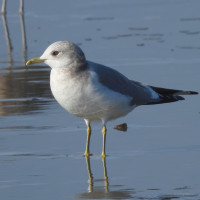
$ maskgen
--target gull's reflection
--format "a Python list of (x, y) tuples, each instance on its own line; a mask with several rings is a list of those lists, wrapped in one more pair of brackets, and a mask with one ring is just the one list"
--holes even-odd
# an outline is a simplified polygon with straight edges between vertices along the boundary
[(35, 68), (27, 72), (25, 65), (27, 54), (27, 45), (25, 27), (23, 9), (23, 0), (20, 0), (20, 6), (19, 13), (21, 25), (22, 43), (22, 47), (23, 61), (21, 66), (17, 66), (13, 59), (12, 45), (12, 41), (10, 37), (10, 33), (7, 21), (6, 9), (6, 5), (7, 1), (3, 0), (1, 12), (4, 29), (5, 34), (5, 38), (8, 50), (8, 60), (0, 63), (3, 65), (9, 65), (7, 66), (1, 66), (0, 69), (0, 116), (15, 115), (29, 112), (30, 113), (35, 113), (35, 111), (40, 110), (51, 101), (52, 97), (49, 86), (49, 68), (43, 67), (33, 67)]
[(25, 113), (29, 112), (30, 113), (34, 113), (38, 110), (42, 110), (45, 105), (48, 105), (52, 98), (49, 85), (49, 69), (44, 67), (34, 68), (34, 70), (25, 70), (23, 66), (15, 66), (15, 68), (11, 70), (4, 68), (0, 68), (0, 116), (13, 115)]
[[(130, 194), (134, 193), (133, 190), (125, 189), (120, 189), (116, 190), (117, 187), (115, 186), (110, 186), (109, 181), (108, 174), (107, 176), (106, 158), (102, 158), (103, 169), (104, 173), (104, 178), (100, 180), (98, 179), (95, 180), (91, 169), (90, 157), (85, 157), (86, 161), (87, 168), (88, 172), (89, 179), (88, 184), (89, 184), (88, 188), (88, 192), (82, 193), (75, 196), (75, 198), (80, 199), (128, 199), (132, 198), (132, 195)], [(101, 182), (104, 184), (101, 186), (94, 186), (95, 182)], [(111, 188), (115, 188), (115, 190), (111, 190)]]
[(12, 53), (12, 48), (10, 36), (8, 27), (7, 23), (7, 19), (5, 14), (2, 14), (2, 19), (4, 27), (5, 35), (6, 40), (8, 49), (8, 59), (9, 67), (12, 67), (13, 62)]
[(24, 20), (23, 7), (21, 8), (22, 10), (20, 13), (20, 20), (21, 24), (22, 38), (23, 53), (23, 59), (24, 65), (25, 65), (27, 58), (27, 45), (26, 38), (25, 25)]
[[(94, 192), (93, 185), (94, 185), (93, 181), (94, 183), (93, 175), (91, 169), (90, 161), (90, 157), (85, 157), (86, 161), (87, 169), (88, 170), (89, 182), (88, 192)], [(105, 158), (102, 158), (103, 167), (104, 171), (104, 186), (105, 192), (108, 192), (109, 187), (108, 189), (108, 187), (109, 185), (107, 173), (106, 162)]]
[[(6, 14), (6, 8), (7, 0), (3, 0), (2, 3), (1, 13), (4, 14)], [(20, 4), (19, 13), (23, 13), (24, 1), (22, 0), (20, 0)]]
[[(8, 62), (10, 67), (12, 67), (13, 64), (12, 51), (13, 48), (11, 42), (10, 34), (7, 22), (6, 7), (6, 0), (4, 0), (2, 4), (1, 15), (2, 15), (2, 19), (4, 27), (5, 36), (7, 44), (8, 50)], [(20, 7), (19, 12), (21, 27), (22, 37), (23, 55), (23, 62), (25, 65), (26, 61), (27, 48), (26, 35), (24, 19), (23, 4), (23, 0), (20, 0)]]
[(91, 192), (93, 191), (93, 175), (91, 171), (90, 158), (91, 157), (86, 156), (85, 159), (86, 159), (86, 163), (88, 172), (89, 179), (88, 182), (89, 184), (88, 191)]

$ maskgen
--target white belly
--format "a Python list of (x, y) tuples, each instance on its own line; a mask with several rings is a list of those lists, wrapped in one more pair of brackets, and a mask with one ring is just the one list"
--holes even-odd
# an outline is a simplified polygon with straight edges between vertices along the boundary
[(97, 77), (93, 76), (86, 81), (83, 79), (72, 78), (68, 76), (60, 70), (52, 69), (51, 73), (50, 82), (51, 89), (53, 94), (55, 98), (61, 106), (65, 108), (68, 112), (79, 117), (81, 117), (90, 121), (101, 120), (105, 122), (125, 115), (131, 111), (135, 107), (129, 105), (131, 98), (129, 97), (115, 92), (98, 83)]

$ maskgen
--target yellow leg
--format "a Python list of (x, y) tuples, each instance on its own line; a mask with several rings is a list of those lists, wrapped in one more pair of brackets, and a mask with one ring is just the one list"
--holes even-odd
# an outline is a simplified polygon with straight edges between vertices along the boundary
[(105, 150), (106, 136), (106, 132), (107, 130), (105, 125), (103, 125), (102, 133), (103, 137), (103, 145), (101, 157), (105, 158), (103, 157), (107, 156), (105, 154)]
[(90, 142), (91, 130), (90, 124), (88, 124), (87, 127), (87, 137), (86, 148), (85, 152), (83, 156), (87, 156), (86, 157), (91, 155), (89, 149)]

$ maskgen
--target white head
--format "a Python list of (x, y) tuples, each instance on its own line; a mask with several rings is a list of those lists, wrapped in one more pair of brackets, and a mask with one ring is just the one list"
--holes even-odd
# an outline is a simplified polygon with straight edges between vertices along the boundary
[(59, 41), (50, 45), (44, 52), (41, 57), (37, 58), (30, 59), (27, 63), (27, 65), (35, 63), (43, 62), (50, 66), (52, 68), (60, 68), (67, 67), (73, 63), (77, 65), (82, 64), (84, 64), (86, 61), (84, 54), (80, 48), (76, 45), (70, 42), (66, 41)]

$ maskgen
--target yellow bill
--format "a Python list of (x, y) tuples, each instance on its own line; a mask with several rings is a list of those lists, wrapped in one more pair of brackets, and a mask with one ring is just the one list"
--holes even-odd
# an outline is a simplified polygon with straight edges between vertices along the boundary
[(41, 63), (45, 61), (45, 59), (40, 59), (40, 57), (36, 57), (38, 58), (33, 58), (27, 61), (26, 64), (27, 65), (29, 65), (37, 63)]

